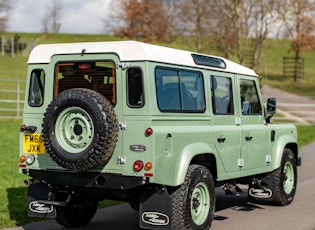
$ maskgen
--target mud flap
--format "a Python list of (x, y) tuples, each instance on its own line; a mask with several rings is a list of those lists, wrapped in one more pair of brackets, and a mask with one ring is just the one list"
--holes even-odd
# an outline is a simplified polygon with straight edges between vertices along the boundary
[(31, 217), (56, 218), (56, 210), (54, 206), (50, 204), (45, 204), (40, 202), (42, 199), (42, 201), (46, 201), (49, 199), (49, 195), (51, 191), (50, 188), (43, 184), (33, 184), (28, 187), (28, 216)]
[(264, 176), (264, 177), (259, 179), (255, 178), (252, 179), (252, 183), (250, 184), (248, 192), (249, 196), (255, 199), (273, 200), (273, 182), (274, 184), (273, 178), (271, 172)]
[(171, 221), (172, 207), (171, 198), (165, 188), (161, 188), (153, 194), (149, 196), (145, 196), (141, 197), (140, 203), (139, 222), (141, 228), (148, 229), (154, 229), (171, 230)]

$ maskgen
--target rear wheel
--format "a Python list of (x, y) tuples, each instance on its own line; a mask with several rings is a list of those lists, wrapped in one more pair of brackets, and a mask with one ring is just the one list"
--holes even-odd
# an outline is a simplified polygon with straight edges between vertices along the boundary
[(209, 229), (211, 225), (213, 217), (215, 206), (215, 189), (213, 180), (211, 175), (208, 169), (203, 166), (197, 165), (190, 165), (184, 183), (176, 190), (171, 194), (172, 200), (172, 229)]

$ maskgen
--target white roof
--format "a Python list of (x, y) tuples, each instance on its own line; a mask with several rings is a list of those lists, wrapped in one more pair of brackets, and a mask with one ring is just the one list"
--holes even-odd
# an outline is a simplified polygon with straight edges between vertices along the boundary
[[(174, 64), (185, 66), (198, 67), (200, 68), (222, 70), (224, 69), (195, 64), (192, 55), (197, 53), (176, 49), (154, 45), (133, 41), (114, 41), (112, 42), (98, 42), (76, 43), (52, 44), (40, 45), (35, 47), (30, 54), (28, 62), (29, 64), (40, 63), (49, 63), (52, 56), (60, 54), (82, 54), (83, 49), (85, 54), (106, 53), (116, 53), (119, 57), (121, 62), (132, 61), (150, 61)], [(234, 73), (256, 76), (256, 73), (250, 69), (228, 60), (220, 57), (220, 59), (224, 61), (226, 65), (224, 71)], [(218, 57), (202, 54), (199, 55), (210, 57)]]

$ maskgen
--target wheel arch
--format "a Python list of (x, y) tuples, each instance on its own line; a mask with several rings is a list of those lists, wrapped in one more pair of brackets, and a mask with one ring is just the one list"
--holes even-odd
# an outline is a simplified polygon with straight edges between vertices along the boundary
[(275, 169), (280, 167), (283, 153), (284, 149), (287, 148), (291, 150), (294, 154), (298, 165), (299, 159), (298, 144), (295, 138), (289, 135), (285, 135), (285, 136), (280, 137), (276, 143), (275, 142), (274, 155), (275, 153), (273, 164), (273, 168)]
[(182, 184), (184, 182), (186, 174), (188, 169), (191, 164), (196, 164), (205, 166), (210, 172), (211, 173), (214, 180), (217, 176), (217, 166), (216, 157), (213, 150), (212, 149), (208, 144), (204, 143), (194, 143), (186, 146), (178, 157), (176, 163), (176, 165), (174, 169), (174, 182), (175, 186)]

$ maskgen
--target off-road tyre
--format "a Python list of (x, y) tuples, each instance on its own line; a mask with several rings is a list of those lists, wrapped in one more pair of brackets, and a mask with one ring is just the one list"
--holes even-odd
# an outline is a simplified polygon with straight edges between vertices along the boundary
[(215, 207), (215, 188), (214, 184), (213, 179), (209, 171), (206, 167), (198, 165), (190, 165), (188, 169), (184, 183), (180, 186), (171, 194), (172, 202), (172, 229), (177, 230), (191, 229), (196, 230), (201, 230), (210, 229), (213, 218)]
[(57, 223), (65, 227), (70, 228), (81, 227), (86, 225), (90, 223), (90, 222), (94, 216), (97, 210), (98, 204), (98, 202), (94, 201), (89, 202), (82, 200), (78, 198), (72, 198), (72, 200), (65, 206), (60, 207), (56, 207), (57, 215), (55, 219)]
[(284, 149), (284, 150), (281, 163), (280, 168), (276, 170), (272, 173), (274, 181), (273, 198), (273, 199), (276, 204), (284, 206), (289, 204), (292, 202), (295, 195), (297, 183), (297, 167), (296, 158), (292, 151), (289, 149)]
[(103, 96), (97, 92), (89, 89), (78, 88), (74, 88), (62, 92), (56, 96), (47, 109), (43, 119), (43, 133), (46, 151), (58, 165), (70, 170), (79, 171), (85, 171), (101, 164), (106, 164), (110, 159), (115, 148), (118, 137), (118, 131), (119, 127), (117, 118), (114, 110), (110, 102)]

